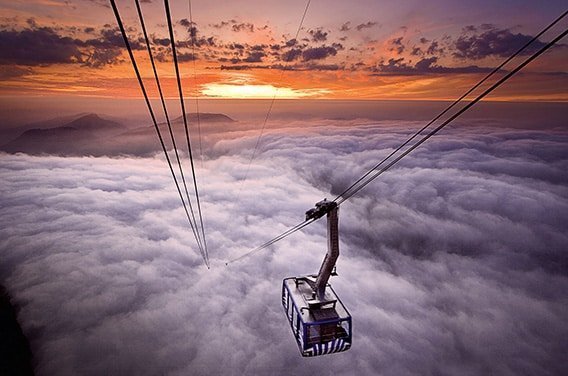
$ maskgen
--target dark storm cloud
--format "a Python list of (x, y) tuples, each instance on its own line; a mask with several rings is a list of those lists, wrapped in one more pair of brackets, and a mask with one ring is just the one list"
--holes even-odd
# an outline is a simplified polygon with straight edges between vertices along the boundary
[(377, 25), (377, 22), (369, 21), (368, 22), (360, 24), (355, 27), (357, 31), (362, 31), (360, 30), (371, 28)]
[(190, 39), (193, 38), (193, 39), (197, 38), (199, 31), (195, 22), (192, 22), (187, 19), (181, 19), (179, 22), (180, 25), (187, 29)]
[(280, 64), (263, 65), (242, 64), (238, 64), (239, 60), (234, 63), (239, 65), (221, 65), (220, 70), (242, 70), (265, 69), (281, 70), (292, 71), (336, 71), (344, 68), (345, 67), (337, 64), (319, 64), (311, 62), (307, 63), (295, 64), (288, 65)]
[(282, 60), (286, 62), (294, 61), (295, 60), (299, 59), (302, 55), (302, 49), (298, 48), (294, 48), (287, 51), (282, 54)]
[(182, 26), (188, 28), (193, 25), (195, 25), (195, 23), (193, 23), (189, 20), (185, 18), (183, 19), (181, 19), (178, 23)]
[(262, 62), (263, 57), (267, 56), (266, 55), (264, 52), (258, 51), (254, 51), (250, 53), (243, 61), (247, 63), (253, 63)]
[(169, 38), (159, 38), (155, 37), (151, 39), (154, 45), (168, 47), (170, 46), (171, 42)]
[(322, 28), (317, 28), (319, 29), (313, 30), (313, 29), (308, 32), (310, 36), (312, 41), (318, 43), (327, 41), (327, 38), (329, 33), (328, 32), (324, 32)]
[(430, 57), (421, 59), (413, 65), (406, 62), (405, 58), (390, 59), (386, 62), (381, 62), (371, 69), (373, 75), (381, 75), (385, 74), (394, 75), (412, 75), (435, 74), (457, 74), (480, 73), (486, 73), (491, 72), (493, 68), (475, 66), (457, 67), (448, 67), (437, 65), (438, 57)]
[[(73, 35), (73, 30), (69, 29), (63, 30), (57, 30), (47, 27), (36, 27), (35, 22), (32, 28), (19, 31), (5, 29), (0, 31), (0, 64), (7, 65), (25, 65), (29, 66), (77, 63), (97, 68), (116, 63), (120, 60), (121, 53), (124, 48), (124, 43), (120, 32), (117, 28), (106, 25), (99, 33), (89, 30), (88, 34), (95, 37), (84, 40), (60, 35), (65, 32)], [(131, 48), (140, 50), (144, 48), (141, 42), (135, 38), (130, 39)]]
[[(514, 33), (508, 29), (499, 29), (491, 25), (482, 25), (479, 29), (474, 27), (465, 30), (465, 34), (458, 37), (453, 47), (455, 49), (454, 56), (458, 58), (464, 58), (477, 60), (492, 56), (504, 57), (508, 57), (514, 53), (533, 38), (532, 36), (519, 33)], [(540, 41), (536, 41), (522, 53), (526, 55), (533, 53), (545, 44)]]
[(338, 50), (344, 49), (343, 45), (339, 43), (334, 43), (330, 46), (325, 45), (312, 47), (307, 44), (299, 45), (294, 39), (294, 43), (288, 43), (284, 46), (280, 47), (279, 49), (289, 48), (280, 55), (282, 60), (286, 62), (292, 62), (300, 59), (304, 62), (308, 62), (314, 60), (321, 60), (337, 55)]
[(444, 49), (440, 47), (438, 42), (436, 41), (432, 41), (430, 45), (428, 47), (426, 51), (426, 54), (433, 55), (439, 55), (443, 53), (444, 51)]
[(179, 62), (185, 62), (198, 60), (199, 58), (197, 54), (189, 53), (178, 53), (177, 57)]
[(330, 45), (338, 51), (343, 50), (345, 49), (344, 45), (340, 43), (335, 42)]
[(401, 37), (392, 39), (388, 42), (390, 46), (388, 51), (393, 51), (397, 53), (398, 55), (402, 54), (405, 50), (405, 46), (403, 42), (402, 41), (404, 37)]
[[(231, 62), (232, 64), (245, 63), (259, 63), (263, 62), (265, 57), (272, 56), (278, 56), (278, 54), (275, 50), (274, 46), (269, 46), (265, 44), (257, 44), (251, 45), (247, 43), (233, 43), (235, 42), (227, 44), (218, 44), (219, 49), (209, 55), (214, 60), (221, 63)], [(225, 66), (220, 67), (210, 67), (213, 69), (225, 69)]]
[(76, 41), (72, 38), (60, 36), (50, 28), (40, 28), (38, 29), (28, 29), (20, 31), (8, 30), (0, 30), (0, 64), (13, 64), (33, 66), (51, 64), (80, 62), (82, 59), (82, 55), (78, 48)]
[(293, 47), (298, 45), (298, 43), (297, 39), (294, 38), (294, 39), (287, 40), (284, 45), (286, 47)]
[(344, 67), (337, 64), (319, 64), (311, 62), (309, 63), (297, 68), (298, 70), (302, 69), (306, 70), (323, 71), (338, 71), (336, 70), (344, 69)]
[(210, 26), (215, 28), (220, 29), (224, 28), (232, 24), (236, 23), (236, 21), (235, 20), (231, 20), (229, 21), (221, 21), (220, 23), (214, 24), (210, 24)]
[(274, 120), (247, 178), (242, 181), (258, 131), (222, 135), (208, 151), (204, 167), (198, 171), (213, 268), (206, 271), (197, 253), (163, 158), (77, 158), (0, 156), (0, 221), (0, 279), (21, 307), (19, 318), (34, 352), (37, 374), (228, 374), (444, 375), (449, 374), (559, 375), (567, 373), (565, 358), (568, 269), (566, 254), (568, 213), (567, 131), (515, 130), (472, 122), (443, 131), (340, 209), (341, 253), (332, 283), (354, 318), (354, 346), (345, 354), (305, 360), (300, 357), (279, 301), (281, 278), (317, 271), (326, 247), (324, 223), (316, 223), (256, 255), (226, 268), (221, 264), (302, 220), (302, 213), (321, 197), (331, 198), (422, 125), (319, 120), (312, 122)]
[(121, 54), (121, 50), (117, 49), (95, 49), (90, 52), (86, 53), (83, 59), (82, 63), (87, 66), (95, 68), (100, 68), (117, 63), (120, 59)]
[[(389, 51), (395, 52), (396, 54), (401, 55), (406, 51), (410, 50), (410, 56), (433, 56), (440, 57), (444, 55), (446, 48), (441, 46), (441, 42), (436, 40), (430, 41), (424, 38), (420, 38), (418, 42), (422, 45), (411, 45), (409, 40), (405, 44), (404, 37), (400, 37), (391, 39), (388, 42), (388, 46)], [(428, 47), (423, 45), (429, 43)]]
[[(234, 19), (229, 19), (231, 20), (224, 21), (214, 24), (210, 24), (211, 27), (218, 29), (230, 28), (233, 32), (248, 32), (252, 33), (256, 30), (254, 24), (247, 22), (240, 22)], [(266, 26), (259, 28), (262, 30), (266, 29)]]
[(246, 31), (251, 33), (254, 32), (254, 25), (250, 23), (236, 23), (231, 26), (231, 29), (236, 32)]
[(251, 46), (251, 51), (263, 51), (268, 48), (268, 46), (263, 44), (257, 45), (259, 44)]
[[(100, 37), (95, 39), (89, 39), (84, 42), (86, 46), (91, 46), (99, 48), (124, 48), (124, 42), (123, 37), (118, 27), (104, 28), (100, 33)], [(133, 49), (143, 49), (143, 46), (136, 40), (130, 40), (130, 44)]]
[(323, 46), (319, 47), (308, 48), (302, 52), (302, 57), (303, 61), (320, 60), (325, 59), (331, 56), (335, 56), (337, 53), (337, 49), (332, 46)]
[[(261, 69), (269, 69), (269, 67), (267, 66), (262, 66), (246, 64), (241, 64), (237, 65), (240, 61), (235, 61), (234, 63), (235, 65), (224, 65), (222, 64), (219, 69), (222, 70), (229, 70), (240, 71), (244, 70)], [(224, 61), (227, 62), (229, 61)]]
[[(123, 38), (118, 28), (116, 27), (107, 26), (101, 30), (97, 38), (88, 39), (84, 41), (76, 39), (75, 41), (78, 46), (83, 47), (83, 54), (85, 55), (84, 64), (92, 67), (99, 68), (109, 65), (115, 64), (120, 61), (120, 57), (125, 47)], [(135, 33), (131, 32), (129, 44), (133, 50), (141, 50), (146, 49), (141, 40), (134, 37)]]
[(217, 43), (217, 41), (214, 37), (210, 37), (202, 36), (204, 37), (199, 37), (194, 39), (192, 43), (192, 41), (189, 41), (183, 46), (187, 47), (191, 47), (193, 42), (196, 48), (197, 47), (215, 47)]
[(234, 50), (243, 50), (245, 49), (245, 45), (243, 44), (237, 43), (233, 43), (229, 45), (228, 48)]
[(424, 54), (423, 50), (419, 47), (413, 47), (410, 53), (413, 56), (420, 56), (424, 55)]

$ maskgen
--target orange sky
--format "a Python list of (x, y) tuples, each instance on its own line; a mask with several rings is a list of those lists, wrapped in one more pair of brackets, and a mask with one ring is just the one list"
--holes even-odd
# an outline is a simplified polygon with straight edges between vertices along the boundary
[[(553, 1), (541, 6), (520, 0), (516, 11), (503, 22), (504, 7), (484, 1), (471, 2), (470, 7), (445, 0), (437, 0), (426, 6), (423, 2), (409, 1), (405, 4), (389, 1), (379, 2), (361, 1), (349, 8), (339, 1), (311, 1), (298, 40), (294, 40), (306, 2), (292, 0), (285, 6), (273, 1), (197, 2), (192, 3), (196, 48), (191, 48), (187, 2), (171, 1), (185, 96), (245, 98), (384, 99), (450, 100), (459, 96), (547, 24), (561, 13), (562, 1)], [(140, 90), (116, 26), (116, 19), (105, 1), (85, 1), (34, 0), (1, 2), (0, 33), (0, 96), (49, 95), (67, 95), (126, 98), (140, 96)], [(568, 101), (568, 48), (561, 44), (532, 64), (488, 98), (493, 100)], [(141, 2), (164, 92), (169, 98), (178, 95), (162, 1)], [(157, 93), (133, 1), (117, 1), (149, 93), (154, 97)], [(532, 51), (566, 28), (568, 22), (563, 20), (559, 25), (541, 38)], [(442, 7), (447, 13), (436, 13)]]

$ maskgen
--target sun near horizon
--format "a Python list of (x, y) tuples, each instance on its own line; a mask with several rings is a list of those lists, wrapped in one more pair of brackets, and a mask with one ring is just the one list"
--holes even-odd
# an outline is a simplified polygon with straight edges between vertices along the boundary
[[(185, 2), (171, 2), (171, 12), (184, 96), (205, 98), (262, 99), (436, 100), (454, 100), (540, 31), (564, 10), (562, 1), (552, 1), (543, 6), (522, 0), (514, 10), (502, 4), (486, 4), (479, 2), (460, 4), (447, 0), (437, 0), (426, 8), (415, 2), (365, 2), (352, 6), (336, 1), (306, 3), (298, 0), (284, 4), (274, 1), (251, 1), (234, 4), (211, 2), (193, 2), (191, 16)], [(0, 98), (48, 97), (52, 98), (74, 96), (85, 98), (141, 98), (141, 92), (113, 13), (107, 2), (79, 0), (67, 2), (56, 0), (48, 2), (34, 0), (23, 3), (2, 1), (0, 22)], [(567, 48), (563, 40), (492, 94), (486, 100), (567, 102), (568, 98)], [(158, 75), (165, 97), (172, 98), (178, 95), (170, 38), (167, 29), (163, 3), (143, 1), (141, 7)], [(143, 35), (140, 21), (133, 2), (118, 1), (117, 5), (149, 96), (156, 99), (158, 93)], [(502, 75), (554, 37), (567, 24), (561, 22), (539, 38), (519, 57), (503, 68)]]

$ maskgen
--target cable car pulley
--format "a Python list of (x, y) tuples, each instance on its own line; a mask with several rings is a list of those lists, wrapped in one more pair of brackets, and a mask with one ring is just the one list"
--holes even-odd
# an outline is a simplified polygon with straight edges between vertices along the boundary
[(328, 251), (317, 275), (284, 278), (282, 289), (282, 303), (291, 328), (296, 340), (302, 356), (308, 357), (334, 353), (348, 350), (351, 346), (352, 340), (352, 322), (350, 314), (328, 282), (331, 275), (337, 275), (335, 271), (335, 265), (339, 255), (338, 206), (335, 202), (324, 200), (317, 203), (315, 207), (306, 212), (306, 221), (318, 219), (327, 214)]

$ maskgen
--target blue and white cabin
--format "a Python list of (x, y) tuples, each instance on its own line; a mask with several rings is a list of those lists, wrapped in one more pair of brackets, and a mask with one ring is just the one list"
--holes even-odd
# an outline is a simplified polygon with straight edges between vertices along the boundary
[(282, 303), (302, 356), (307, 357), (335, 353), (348, 350), (351, 346), (352, 340), (352, 325), (351, 316), (330, 285), (326, 283), (323, 299), (319, 298), (314, 290), (315, 276), (307, 276), (305, 277), (291, 277), (283, 280), (282, 295)]

